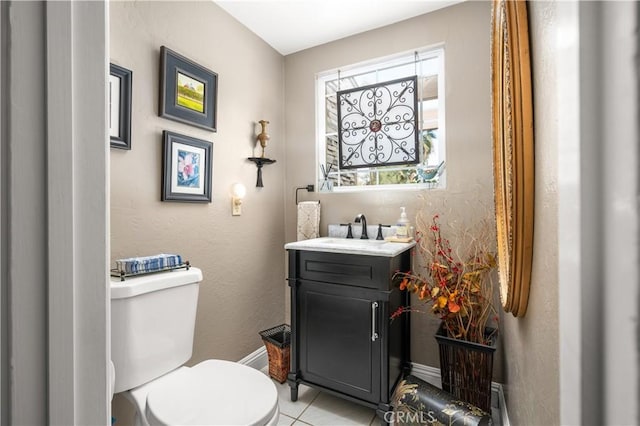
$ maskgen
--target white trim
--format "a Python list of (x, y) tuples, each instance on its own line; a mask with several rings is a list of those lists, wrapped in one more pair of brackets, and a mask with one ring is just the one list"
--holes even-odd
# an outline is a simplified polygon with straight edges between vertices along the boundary
[[(410, 62), (414, 61), (413, 55), (417, 52), (420, 60), (426, 59), (437, 56), (437, 50), (444, 50), (444, 43), (438, 43), (416, 49), (412, 49), (382, 57), (374, 58), (359, 62), (316, 73), (316, 77), (326, 80), (328, 76), (335, 74), (340, 71), (342, 77), (348, 77), (373, 71), (377, 69), (385, 69), (396, 65), (404, 61), (405, 57), (411, 57)], [(354, 68), (359, 71), (354, 73)]]
[[(46, 68), (44, 53), (45, 33), (45, 7), (43, 2), (3, 2), (4, 11), (2, 29), (6, 38), (2, 59), (5, 82), (2, 103), (3, 115), (6, 120), (2, 143), (6, 157), (3, 162), (9, 173), (5, 172), (4, 192), (7, 234), (2, 236), (7, 249), (3, 254), (6, 270), (2, 287), (6, 289), (8, 367), (8, 407), (1, 407), (8, 416), (8, 424), (48, 424), (47, 411), (48, 400), (47, 389), (47, 292), (46, 213), (47, 209), (46, 140), (46, 112), (44, 107)], [(37, 108), (18, 108), (19, 99), (33, 99)]]
[(46, 83), (46, 166), (47, 186), (45, 190), (46, 230), (43, 237), (48, 261), (41, 266), (45, 271), (47, 288), (43, 289), (47, 304), (47, 346), (48, 424), (86, 424), (110, 422), (109, 327), (110, 303), (108, 281), (109, 251), (108, 207), (109, 203), (109, 144), (107, 118), (108, 42), (108, 10), (105, 2), (47, 2), (45, 6), (46, 64), (44, 75)]
[(602, 266), (603, 278), (600, 282), (600, 301), (604, 301), (602, 342), (604, 366), (602, 373), (604, 416), (609, 424), (637, 423), (640, 419), (638, 381), (638, 282), (640, 275), (639, 265), (638, 186), (639, 169), (638, 154), (638, 73), (636, 56), (638, 49), (638, 4), (634, 2), (602, 3), (598, 16), (601, 21), (599, 38), (601, 50), (597, 56), (601, 71), (599, 81), (600, 89), (596, 98), (601, 108), (598, 115), (599, 142), (607, 138), (606, 148), (602, 148), (603, 144), (595, 142), (600, 148), (599, 160), (603, 163), (600, 179), (603, 185), (601, 202), (604, 256)]
[(558, 144), (558, 230), (563, 230), (557, 233), (558, 243), (558, 304), (559, 354), (559, 391), (560, 425), (582, 424), (581, 414), (582, 396), (581, 317), (582, 313), (580, 301), (582, 292), (582, 278), (580, 258), (581, 247), (580, 236), (580, 178), (579, 83), (579, 19), (577, 2), (558, 2), (556, 12), (558, 41), (559, 45), (556, 55), (556, 74), (558, 78), (556, 85), (558, 89), (557, 102), (563, 104), (557, 106), (558, 140), (563, 142)]
[[(422, 183), (418, 184), (400, 184), (378, 185), (348, 186), (333, 187), (332, 191), (327, 193), (345, 193), (364, 192), (387, 191), (393, 190), (394, 191), (422, 191), (426, 189), (430, 191), (445, 191), (446, 189), (438, 184), (432, 187), (427, 183)], [(445, 175), (444, 173), (440, 176), (441, 180), (438, 182), (444, 182), (443, 178)], [(321, 185), (320, 181), (317, 185)]]
[(265, 347), (261, 345), (261, 347), (255, 350), (255, 351), (238, 361), (239, 364), (243, 364), (256, 369), (261, 370), (268, 366), (268, 355)]
[[(71, 25), (71, 2), (52, 2), (46, 4), (46, 38), (47, 70), (45, 74), (47, 94), (46, 98), (47, 116), (46, 125), (47, 138), (50, 142), (47, 150), (48, 218), (48, 278), (50, 283), (66, 283), (70, 285), (59, 285), (56, 291), (50, 291), (48, 303), (49, 371), (58, 371), (49, 378), (49, 420), (53, 423), (76, 423), (74, 409), (75, 376), (74, 371), (75, 355), (73, 349), (77, 342), (75, 337), (73, 300), (75, 295), (74, 288), (74, 203), (73, 176), (74, 170), (72, 158), (74, 153), (72, 96), (73, 96), (72, 30)], [(66, 342), (62, 346), (57, 342)]]
[(416, 363), (412, 363), (412, 369), (411, 374), (436, 386), (441, 387), (441, 376), (440, 369), (438, 368)]
[(9, 338), (8, 327), (8, 296), (7, 291), (8, 273), (7, 269), (8, 259), (8, 241), (9, 237), (8, 230), (8, 195), (7, 186), (8, 167), (7, 144), (3, 141), (8, 141), (8, 113), (7, 90), (5, 86), (8, 82), (7, 65), (8, 51), (7, 44), (7, 38), (4, 34), (9, 23), (7, 2), (1, 2), (0, 7), (0, 56), (2, 60), (0, 66), (0, 139), (4, 142), (0, 144), (0, 284), (0, 333), (0, 424), (9, 424), (9, 409), (10, 405), (9, 394), (9, 371), (8, 342)]
[(502, 426), (510, 426), (510, 424), (507, 407), (506, 401), (504, 393), (503, 385), (498, 383), (492, 383), (492, 389), (498, 392), (498, 397), (500, 414), (500, 418)]

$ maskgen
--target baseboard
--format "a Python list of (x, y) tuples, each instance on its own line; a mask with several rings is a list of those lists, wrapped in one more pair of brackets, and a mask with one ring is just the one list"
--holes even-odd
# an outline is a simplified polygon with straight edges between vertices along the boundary
[(503, 385), (496, 383), (492, 383), (492, 390), (497, 388), (499, 401), (499, 406), (502, 424), (504, 426), (510, 426), (510, 424), (504, 392)]
[[(441, 388), (441, 378), (440, 369), (438, 368), (416, 363), (412, 363), (412, 374), (417, 377), (430, 383)], [(510, 426), (504, 392), (502, 384), (494, 382), (492, 382), (492, 397), (498, 404), (498, 408), (500, 412), (500, 418), (502, 426)]]
[(417, 377), (430, 383), (434, 385), (441, 386), (441, 378), (440, 369), (437, 368), (416, 363), (412, 363), (412, 374)]
[(243, 364), (249, 366), (258, 370), (262, 370), (268, 366), (268, 357), (266, 349), (264, 346), (262, 346), (253, 352), (237, 362)]

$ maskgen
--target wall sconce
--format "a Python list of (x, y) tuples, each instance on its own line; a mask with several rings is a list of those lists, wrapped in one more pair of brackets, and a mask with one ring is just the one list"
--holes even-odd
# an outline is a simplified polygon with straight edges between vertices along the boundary
[(237, 216), (241, 215), (242, 211), (241, 212), (242, 200), (246, 194), (246, 187), (241, 183), (234, 183), (231, 188), (232, 202), (232, 216)]

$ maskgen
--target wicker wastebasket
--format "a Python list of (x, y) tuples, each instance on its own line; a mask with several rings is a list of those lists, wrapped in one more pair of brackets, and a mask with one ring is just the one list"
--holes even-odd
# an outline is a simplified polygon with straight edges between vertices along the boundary
[(269, 376), (281, 383), (286, 381), (289, 369), (290, 359), (290, 353), (291, 331), (289, 325), (283, 324), (262, 331), (259, 333), (262, 338), (267, 350), (269, 366)]

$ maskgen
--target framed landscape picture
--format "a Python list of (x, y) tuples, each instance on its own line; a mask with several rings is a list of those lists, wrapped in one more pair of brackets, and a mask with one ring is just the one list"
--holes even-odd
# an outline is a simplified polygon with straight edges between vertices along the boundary
[(163, 131), (163, 168), (161, 201), (204, 202), (211, 202), (212, 151), (213, 143), (168, 131)]
[(109, 91), (108, 95), (109, 107), (109, 124), (110, 146), (114, 148), (129, 150), (131, 149), (131, 114), (132, 92), (132, 71), (114, 64), (110, 64)]
[(159, 116), (189, 124), (212, 131), (216, 131), (217, 89), (217, 74), (212, 71), (177, 53), (164, 46), (161, 47), (160, 94)]

